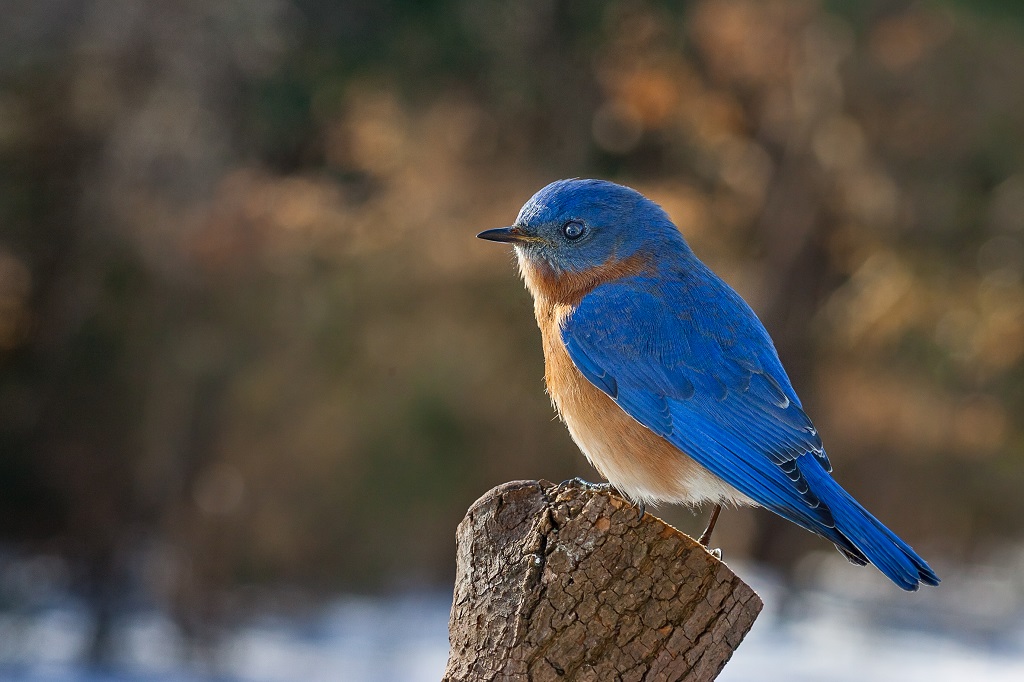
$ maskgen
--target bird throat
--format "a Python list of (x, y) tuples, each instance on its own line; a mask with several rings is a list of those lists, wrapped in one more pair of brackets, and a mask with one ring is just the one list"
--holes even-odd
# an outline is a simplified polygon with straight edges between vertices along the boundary
[(637, 252), (621, 259), (613, 255), (603, 263), (581, 271), (559, 270), (543, 259), (531, 257), (517, 248), (517, 254), (521, 273), (527, 287), (533, 296), (539, 313), (541, 306), (567, 306), (574, 309), (585, 295), (601, 284), (632, 276), (653, 273), (655, 269), (652, 258), (646, 252)]

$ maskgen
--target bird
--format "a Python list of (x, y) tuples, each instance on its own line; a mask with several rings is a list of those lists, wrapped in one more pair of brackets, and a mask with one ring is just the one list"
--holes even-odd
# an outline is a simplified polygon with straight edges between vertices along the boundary
[(766, 329), (747, 303), (696, 256), (665, 210), (635, 190), (606, 180), (573, 178), (549, 183), (525, 203), (512, 226), (486, 230), (477, 235), (480, 239), (513, 244), (521, 276), (532, 295), (544, 353), (546, 389), (557, 412), (583, 454), (611, 486), (636, 503), (714, 504), (711, 521), (701, 540), (706, 547), (722, 504), (760, 506), (832, 542), (852, 564), (873, 564), (900, 588), (910, 591), (940, 582), (936, 574), (916, 552), (870, 513), (831, 477), (832, 467), (817, 430), (805, 412)]

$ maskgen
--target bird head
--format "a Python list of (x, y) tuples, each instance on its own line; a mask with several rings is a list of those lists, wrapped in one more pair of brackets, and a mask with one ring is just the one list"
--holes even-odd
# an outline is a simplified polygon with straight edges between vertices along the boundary
[(588, 179), (570, 179), (553, 182), (539, 191), (524, 205), (512, 226), (484, 231), (477, 236), (483, 239), (514, 244), (524, 273), (530, 268), (543, 268), (555, 277), (576, 275), (629, 258), (640, 252), (656, 253), (667, 248), (687, 248), (681, 235), (662, 209), (635, 190), (608, 181)]

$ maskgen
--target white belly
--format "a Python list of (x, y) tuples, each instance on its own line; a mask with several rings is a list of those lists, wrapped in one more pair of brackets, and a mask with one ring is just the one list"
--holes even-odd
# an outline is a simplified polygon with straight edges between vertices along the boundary
[[(662, 502), (696, 505), (706, 502), (739, 505), (755, 505), (751, 500), (623, 412), (613, 403), (615, 408), (632, 423), (626, 427), (629, 432), (609, 433), (607, 428), (589, 426), (589, 420), (577, 418), (572, 409), (561, 408), (562, 416), (573, 439), (593, 466), (618, 490), (633, 500), (651, 503)], [(638, 438), (636, 431), (647, 432)], [(616, 419), (619, 426), (626, 426)]]

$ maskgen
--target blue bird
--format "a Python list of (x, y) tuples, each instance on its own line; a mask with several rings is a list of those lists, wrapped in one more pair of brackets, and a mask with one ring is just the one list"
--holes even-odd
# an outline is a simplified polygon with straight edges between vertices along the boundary
[(554, 182), (537, 192), (522, 208), (513, 226), (483, 231), (479, 238), (513, 244), (524, 281), (534, 298), (536, 318), (542, 334), (547, 391), (571, 436), (594, 467), (618, 490), (637, 502), (715, 503), (712, 522), (702, 539), (705, 546), (721, 503), (761, 506), (828, 540), (854, 564), (872, 563), (903, 590), (916, 590), (920, 584), (938, 585), (939, 579), (926, 562), (863, 507), (830, 476), (831, 466), (817, 431), (805, 413), (763, 325), (742, 298), (696, 257), (675, 225), (658, 205), (631, 189), (607, 181), (573, 179)]

